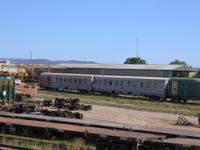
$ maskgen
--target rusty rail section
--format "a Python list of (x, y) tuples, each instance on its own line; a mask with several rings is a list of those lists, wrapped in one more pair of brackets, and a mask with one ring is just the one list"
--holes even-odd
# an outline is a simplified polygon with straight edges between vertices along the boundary
[(46, 116), (41, 115), (21, 114), (10, 113), (4, 112), (0, 112), (0, 117), (14, 118), (30, 120), (34, 120), (47, 122), (51, 122), (63, 124), (77, 125), (81, 126), (85, 126), (102, 128), (116, 130), (134, 131), (136, 132), (147, 133), (164, 135), (167, 137), (182, 137), (189, 138), (200, 139), (200, 130), (198, 131), (185, 130), (175, 129), (165, 128), (147, 127), (136, 125), (132, 125), (123, 123), (117, 123), (106, 121), (95, 120), (89, 119), (91, 120), (85, 119), (80, 120), (69, 118), (62, 118)]
[(106, 129), (92, 127), (80, 126), (63, 124), (46, 122), (40, 121), (36, 121), (20, 119), (14, 119), (10, 118), (0, 117), (0, 127), (1, 127), (0, 131), (5, 132), (15, 132), (17, 128), (21, 127), (22, 130), (26, 130), (27, 134), (29, 133), (32, 134), (29, 130), (34, 130), (43, 129), (46, 131), (51, 131), (56, 132), (56, 131), (68, 134), (75, 135), (73, 136), (79, 135), (83, 137), (84, 138), (88, 138), (96, 136), (97, 137), (110, 137), (123, 140), (121, 139), (132, 141), (136, 141), (157, 140), (165, 138), (165, 136), (161, 135), (150, 134), (135, 132), (125, 131)]

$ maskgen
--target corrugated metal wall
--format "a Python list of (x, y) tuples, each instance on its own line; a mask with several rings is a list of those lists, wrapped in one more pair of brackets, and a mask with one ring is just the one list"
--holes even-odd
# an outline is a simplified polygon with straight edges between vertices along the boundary
[(139, 76), (156, 77), (163, 77), (163, 71), (146, 70), (133, 70), (117, 69), (95, 69), (79, 68), (74, 68), (58, 69), (54, 68), (56, 69), (51, 69), (50, 73), (51, 72), (67, 73), (84, 74), (90, 74), (107, 75), (111, 75), (128, 76)]
[(117, 70), (103, 70), (105, 69), (101, 70), (101, 73), (107, 75), (113, 75), (128, 76), (140, 76), (155, 77), (162, 77), (162, 73), (163, 75), (162, 71), (145, 70), (119, 70), (121, 69)]

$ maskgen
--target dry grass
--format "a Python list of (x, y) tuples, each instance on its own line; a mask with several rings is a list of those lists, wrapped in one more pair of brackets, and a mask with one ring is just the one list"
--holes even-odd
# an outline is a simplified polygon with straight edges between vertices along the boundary
[(88, 146), (86, 145), (84, 140), (81, 138), (76, 138), (78, 139), (74, 139), (74, 140), (70, 147), (69, 146), (69, 150), (88, 150)]
[(31, 138), (18, 136), (10, 135), (0, 134), (0, 142), (1, 144), (5, 144), (14, 146), (18, 146), (20, 147), (33, 149), (38, 150), (95, 150), (95, 148), (93, 145), (89, 145), (84, 142), (84, 140), (80, 139), (81, 138), (75, 139), (73, 140), (75, 141), (71, 141), (63, 140), (65, 141), (52, 140), (48, 140)]

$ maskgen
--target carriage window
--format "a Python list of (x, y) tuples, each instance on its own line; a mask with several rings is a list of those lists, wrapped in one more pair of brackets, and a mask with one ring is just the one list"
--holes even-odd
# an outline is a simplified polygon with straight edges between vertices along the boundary
[(64, 82), (67, 82), (67, 78), (63, 79), (66, 81)]
[(158, 88), (158, 82), (155, 81), (154, 84), (154, 88)]
[(47, 81), (51, 81), (51, 77), (49, 75), (47, 78)]
[(87, 79), (85, 77), (84, 79), (84, 83), (87, 83)]
[(135, 81), (133, 81), (133, 87), (137, 87), (137, 82)]
[(120, 83), (121, 87), (123, 85), (123, 81), (121, 81)]
[(99, 80), (99, 84), (102, 84), (102, 80)]
[(77, 81), (76, 77), (74, 80), (75, 84)]
[(109, 85), (112, 86), (112, 81), (109, 81)]
[(73, 79), (69, 78), (69, 82), (73, 81), (71, 80)]
[(140, 87), (144, 87), (144, 82), (140, 82)]
[(118, 86), (119, 84), (119, 82), (117, 81), (115, 81), (115, 86)]
[(56, 81), (58, 81), (58, 77), (56, 77)]
[(60, 82), (62, 82), (62, 78), (60, 78)]
[(107, 85), (107, 80), (104, 80), (104, 85)]
[(129, 87), (131, 82), (129, 80), (127, 83), (128, 88)]
[(83, 82), (81, 81), (83, 80), (79, 79), (79, 83)]
[(146, 86), (147, 88), (151, 88), (151, 81), (147, 81)]
[(159, 89), (161, 86), (162, 88), (162, 83), (161, 82), (157, 82), (158, 84)]

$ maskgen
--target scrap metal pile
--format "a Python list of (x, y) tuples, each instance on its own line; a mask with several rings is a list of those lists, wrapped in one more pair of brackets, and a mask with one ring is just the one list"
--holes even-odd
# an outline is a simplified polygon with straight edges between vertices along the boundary
[(78, 110), (87, 111), (92, 110), (92, 105), (80, 104), (80, 100), (76, 98), (66, 98), (68, 99), (60, 98), (55, 98), (55, 100), (48, 99), (48, 100), (46, 99), (41, 102), (36, 104), (20, 103), (16, 103), (6, 111), (17, 113), (22, 113), (38, 115), (52, 116), (57, 117), (72, 118), (81, 119), (83, 118), (83, 114), (77, 111), (80, 111)]
[(80, 100), (77, 98), (66, 98), (68, 99), (60, 98), (55, 98), (55, 101), (51, 100), (44, 100), (43, 102), (43, 106), (47, 106), (48, 107), (53, 106), (59, 109), (75, 110), (83, 110), (87, 111), (88, 110), (92, 110), (92, 106), (90, 105), (80, 104)]

